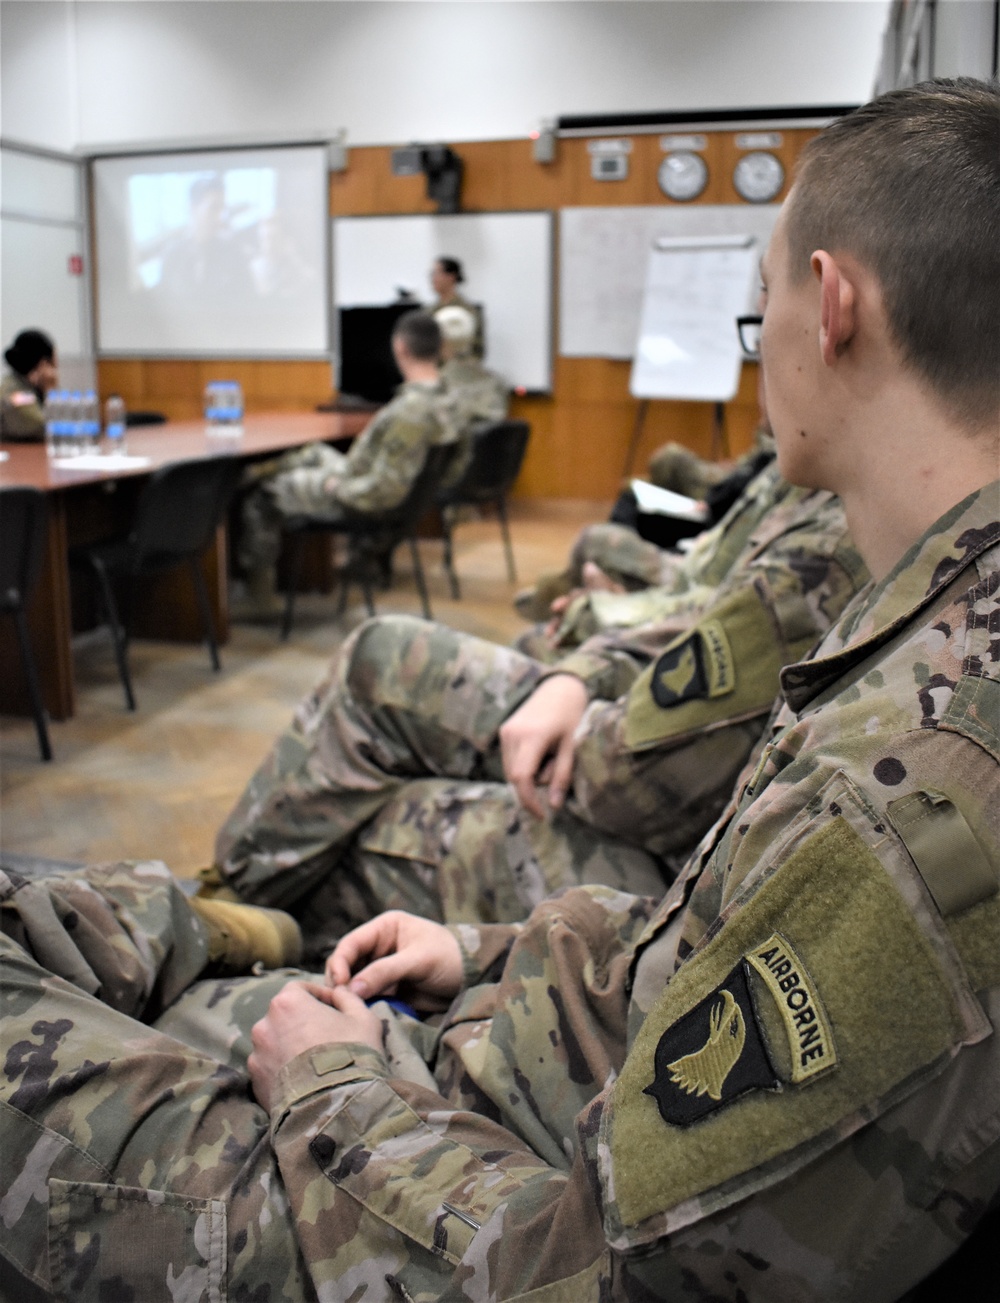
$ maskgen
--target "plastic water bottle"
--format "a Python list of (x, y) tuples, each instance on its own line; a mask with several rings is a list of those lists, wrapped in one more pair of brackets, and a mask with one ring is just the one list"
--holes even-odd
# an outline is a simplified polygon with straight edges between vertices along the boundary
[(67, 393), (67, 397), (64, 422), (64, 447), (63, 456), (78, 456), (83, 449), (84, 427), (84, 408), (82, 392), (74, 390)]
[(62, 418), (64, 403), (64, 391), (51, 389), (46, 393), (44, 406), (46, 450), (49, 458), (53, 459), (61, 455), (62, 426)]
[(80, 445), (82, 453), (95, 453), (99, 451), (101, 431), (100, 408), (98, 397), (95, 391), (91, 389), (84, 392), (82, 396), (81, 429)]
[(106, 399), (105, 410), (104, 435), (105, 441), (104, 450), (107, 455), (126, 455), (126, 406), (123, 398), (117, 395), (111, 395)]
[(219, 435), (242, 435), (243, 409), (243, 396), (241, 387), (237, 382), (227, 381), (212, 381), (205, 386), (204, 409), (208, 433)]

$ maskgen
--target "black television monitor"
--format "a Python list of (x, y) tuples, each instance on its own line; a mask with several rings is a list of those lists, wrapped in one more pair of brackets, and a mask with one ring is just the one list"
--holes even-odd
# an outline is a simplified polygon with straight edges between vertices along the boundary
[(393, 328), (399, 317), (418, 306), (410, 301), (382, 306), (339, 308), (339, 345), (340, 363), (338, 386), (340, 394), (358, 397), (380, 404), (390, 400), (402, 379), (392, 354), (390, 341)]

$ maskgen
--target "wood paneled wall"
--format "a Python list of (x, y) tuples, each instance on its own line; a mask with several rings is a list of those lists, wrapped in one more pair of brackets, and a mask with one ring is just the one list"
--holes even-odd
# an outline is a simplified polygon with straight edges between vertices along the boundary
[[(520, 496), (610, 499), (617, 493), (636, 426), (638, 403), (628, 392), (630, 362), (556, 357), (552, 397), (515, 398), (513, 413), (531, 422), (533, 432), (518, 489)], [(663, 156), (658, 135), (634, 135), (628, 178), (611, 183), (592, 180), (586, 139), (559, 140), (553, 164), (535, 163), (529, 139), (465, 143), (453, 147), (465, 162), (462, 211), (538, 210), (580, 205), (670, 205), (657, 186), (656, 171)], [(198, 415), (204, 382), (221, 374), (242, 382), (248, 410), (310, 409), (331, 396), (331, 369), (323, 362), (216, 360), (103, 360), (98, 364), (101, 393), (120, 392), (132, 408), (156, 409), (177, 420)], [(437, 207), (426, 198), (424, 176), (393, 177), (390, 147), (350, 148), (347, 171), (330, 176), (330, 211), (333, 216), (435, 212)], [(714, 455), (712, 404), (651, 402), (647, 407), (631, 470), (641, 474), (651, 450), (670, 438), (705, 456)], [(697, 203), (741, 204), (731, 182), (732, 170), (739, 153), (732, 131), (707, 132), (708, 187)], [(751, 445), (756, 419), (756, 366), (746, 365), (737, 397), (726, 406), (725, 427), (729, 454), (737, 455)], [(782, 130), (783, 144), (777, 151), (790, 178), (799, 152), (813, 130)]]

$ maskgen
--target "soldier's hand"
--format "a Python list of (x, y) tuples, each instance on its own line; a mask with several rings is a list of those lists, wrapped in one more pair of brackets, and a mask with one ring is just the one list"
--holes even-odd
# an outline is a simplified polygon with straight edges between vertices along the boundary
[(504, 773), (522, 805), (538, 817), (543, 818), (545, 813), (536, 788), (536, 781), (547, 780), (549, 805), (553, 808), (561, 807), (571, 782), (575, 745), (575, 732), (588, 704), (588, 693), (583, 681), (571, 674), (558, 674), (543, 681), (530, 696), (501, 726), (499, 733)]
[(326, 979), (334, 989), (348, 989), (362, 999), (398, 994), (417, 1010), (436, 1011), (447, 1007), (462, 986), (463, 966), (460, 948), (453, 934), (440, 924), (395, 910), (386, 912), (349, 933), (339, 942), (326, 962)]
[(274, 997), (264, 1018), (254, 1024), (251, 1033), (254, 1048), (248, 1059), (248, 1069), (257, 1099), (265, 1108), (270, 1109), (277, 1077), (283, 1067), (298, 1055), (323, 1044), (348, 1042), (366, 1044), (377, 1050), (383, 1049), (381, 1022), (357, 995), (345, 988), (334, 989), (313, 982), (291, 982)]

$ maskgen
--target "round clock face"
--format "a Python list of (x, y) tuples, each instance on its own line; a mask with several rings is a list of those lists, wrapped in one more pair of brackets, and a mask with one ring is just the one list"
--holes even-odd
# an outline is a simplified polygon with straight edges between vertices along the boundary
[(697, 198), (705, 189), (708, 179), (708, 168), (703, 158), (697, 153), (686, 151), (676, 151), (666, 155), (658, 168), (658, 181), (661, 189), (666, 196), (674, 200), (685, 201)]
[(779, 158), (771, 152), (751, 152), (742, 156), (736, 164), (733, 175), (733, 183), (739, 195), (749, 202), (762, 203), (771, 201), (780, 191), (783, 185), (785, 176), (784, 168)]

